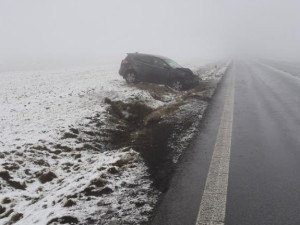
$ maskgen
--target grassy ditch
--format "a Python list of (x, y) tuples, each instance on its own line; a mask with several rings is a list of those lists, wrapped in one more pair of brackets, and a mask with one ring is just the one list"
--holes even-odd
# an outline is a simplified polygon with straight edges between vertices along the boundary
[[(159, 190), (163, 192), (168, 189), (170, 178), (174, 168), (175, 163), (174, 156), (179, 157), (181, 153), (188, 145), (189, 141), (197, 129), (200, 120), (199, 119), (203, 114), (216, 86), (215, 82), (203, 82), (198, 86), (191, 90), (178, 94), (175, 102), (154, 109), (136, 100), (127, 103), (120, 101), (112, 101), (106, 98), (105, 102), (110, 105), (109, 110), (110, 122), (116, 124), (122, 129), (113, 129), (109, 131), (109, 142), (117, 148), (127, 146), (132, 148), (136, 151), (140, 153), (148, 167), (155, 187)], [(168, 92), (163, 87), (157, 88), (154, 91), (151, 87), (150, 93), (154, 95), (159, 99), (163, 99)], [(139, 86), (145, 90), (145, 85)]]

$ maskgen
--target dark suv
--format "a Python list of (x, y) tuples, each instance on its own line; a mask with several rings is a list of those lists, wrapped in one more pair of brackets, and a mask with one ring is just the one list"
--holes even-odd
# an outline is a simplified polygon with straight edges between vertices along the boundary
[(144, 54), (136, 53), (129, 53), (126, 58), (122, 61), (119, 73), (122, 77), (123, 76), (128, 83), (134, 83), (139, 81), (150, 82), (154, 83), (165, 84), (177, 90), (184, 90), (190, 88), (199, 84), (199, 77), (193, 74), (193, 73), (189, 68), (184, 68), (172, 60), (166, 57), (153, 55)]

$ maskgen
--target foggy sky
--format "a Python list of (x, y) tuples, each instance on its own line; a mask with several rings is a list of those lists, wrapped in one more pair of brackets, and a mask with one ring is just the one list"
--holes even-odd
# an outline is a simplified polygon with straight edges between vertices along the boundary
[(127, 52), (141, 52), (165, 55), (177, 59), (196, 59), (226, 56), (230, 54), (244, 53), (267, 57), (271, 56), (284, 59), (298, 59), (300, 55), (300, 0), (294, 0), (105, 0), (0, 0), (0, 60), (45, 59), (97, 59), (105, 61), (119, 60), (125, 56)]

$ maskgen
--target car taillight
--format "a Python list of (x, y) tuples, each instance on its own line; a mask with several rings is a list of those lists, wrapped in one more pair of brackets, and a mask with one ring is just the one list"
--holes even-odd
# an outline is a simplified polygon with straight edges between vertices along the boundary
[(130, 64), (125, 58), (123, 61), (122, 59), (122, 64)]

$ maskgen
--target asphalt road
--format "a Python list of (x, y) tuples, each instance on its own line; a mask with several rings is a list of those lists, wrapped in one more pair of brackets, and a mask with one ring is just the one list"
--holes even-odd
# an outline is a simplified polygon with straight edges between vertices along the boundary
[(300, 78), (300, 63), (293, 62), (279, 61), (265, 60), (264, 63), (280, 70), (284, 72), (286, 72), (293, 76), (298, 77)]
[[(263, 64), (255, 62), (236, 62), (228, 71), (219, 87), (202, 125), (201, 131), (188, 151), (182, 156), (172, 181), (170, 189), (166, 192), (158, 208), (152, 224), (171, 225), (218, 224), (235, 225), (300, 225), (300, 82), (298, 65), (285, 63), (283, 72), (282, 64)], [(224, 165), (221, 172), (216, 172), (212, 166), (216, 148), (217, 137), (222, 125), (223, 111), (230, 112), (222, 106), (228, 104), (226, 94), (231, 87), (230, 83), (234, 74), (235, 78), (234, 87), (234, 101), (232, 114), (231, 131), (229, 147), (230, 159), (227, 173)], [(225, 192), (224, 204), (211, 203), (203, 198), (210, 187), (207, 183), (211, 176), (217, 175), (213, 180), (218, 179), (220, 173), (228, 174), (228, 179), (216, 183), (218, 191)], [(199, 219), (200, 208), (206, 208), (212, 211), (214, 215)], [(224, 209), (225, 218), (215, 216)], [(197, 222), (207, 218), (211, 218), (205, 222)], [(215, 199), (209, 199), (212, 203)]]

